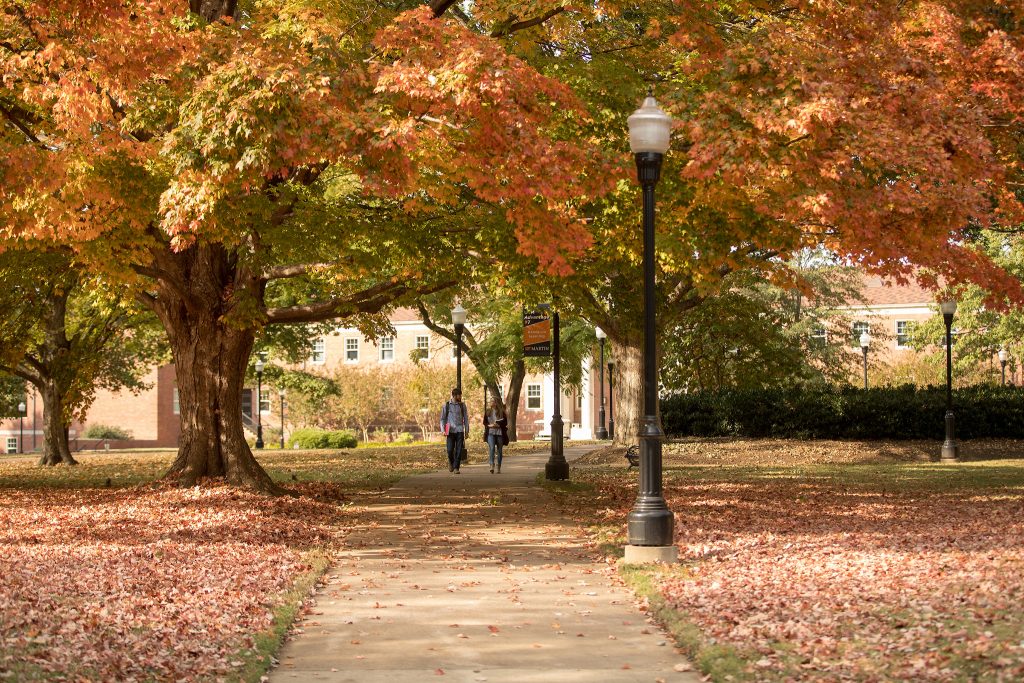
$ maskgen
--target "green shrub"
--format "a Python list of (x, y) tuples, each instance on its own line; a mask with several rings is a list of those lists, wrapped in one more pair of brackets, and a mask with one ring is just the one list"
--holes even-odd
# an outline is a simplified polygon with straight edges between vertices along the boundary
[[(920, 387), (905, 385), (897, 387), (882, 387), (865, 390), (854, 387), (820, 387), (731, 390), (674, 395), (662, 401), (662, 414), (666, 433), (681, 436), (730, 436), (798, 438), (905, 439), (943, 439), (946, 396), (944, 387)], [(957, 436), (961, 438), (1005, 437), (1018, 438), (1024, 434), (1024, 388), (978, 385), (953, 391), (953, 401)]]
[(100, 424), (92, 424), (86, 430), (84, 436), (88, 439), (121, 440), (130, 440), (134, 438), (132, 432), (119, 427)]
[(350, 431), (330, 431), (312, 428), (294, 430), (291, 434), (288, 441), (288, 448), (296, 446), (305, 449), (330, 449), (355, 448), (357, 444), (357, 439), (354, 433)]

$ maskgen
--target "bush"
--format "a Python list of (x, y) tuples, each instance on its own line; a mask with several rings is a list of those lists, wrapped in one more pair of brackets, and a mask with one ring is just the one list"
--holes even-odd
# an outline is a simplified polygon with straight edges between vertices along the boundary
[(130, 440), (134, 438), (132, 432), (115, 426), (110, 426), (102, 424), (92, 424), (86, 430), (84, 436), (88, 439), (121, 440)]
[(357, 439), (354, 433), (350, 431), (330, 431), (312, 428), (294, 430), (290, 436), (288, 442), (289, 449), (295, 446), (305, 449), (330, 449), (355, 448), (357, 444)]
[[(662, 414), (666, 433), (681, 436), (725, 436), (803, 438), (897, 439), (942, 439), (944, 434), (945, 387), (896, 386), (865, 389), (851, 387), (818, 387), (727, 390), (670, 396), (662, 402)], [(977, 385), (953, 391), (953, 399), (957, 438), (1020, 437), (1024, 432), (1024, 388)]]

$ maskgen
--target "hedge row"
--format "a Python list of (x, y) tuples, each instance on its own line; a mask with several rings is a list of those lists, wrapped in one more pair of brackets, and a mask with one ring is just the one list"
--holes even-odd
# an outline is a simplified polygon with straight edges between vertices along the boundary
[[(943, 439), (946, 396), (944, 387), (906, 387), (860, 389), (852, 387), (776, 388), (757, 390), (728, 390), (671, 396), (661, 402), (664, 428), (667, 434), (679, 436), (743, 436), (747, 437), (885, 439)], [(1024, 388), (979, 385), (953, 391), (953, 401), (957, 438), (1007, 437), (1024, 438)]]
[(350, 431), (330, 431), (312, 428), (294, 430), (290, 436), (288, 443), (289, 447), (296, 447), (304, 449), (328, 449), (355, 448), (357, 444), (357, 439), (354, 433)]

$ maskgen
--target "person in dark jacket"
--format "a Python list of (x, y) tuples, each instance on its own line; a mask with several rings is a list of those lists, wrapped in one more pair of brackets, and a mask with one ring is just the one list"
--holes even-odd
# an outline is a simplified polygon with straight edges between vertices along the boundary
[(488, 445), (488, 455), (491, 474), (495, 473), (495, 466), (500, 474), (503, 451), (503, 446), (509, 443), (507, 431), (508, 419), (502, 402), (499, 397), (494, 397), (488, 410), (484, 417), (484, 438)]
[(468, 431), (468, 413), (459, 388), (454, 388), (451, 393), (451, 399), (445, 403), (442, 409), (440, 423), (441, 429), (446, 436), (446, 446), (450, 472), (460, 473), (460, 458), (465, 441), (465, 436)]

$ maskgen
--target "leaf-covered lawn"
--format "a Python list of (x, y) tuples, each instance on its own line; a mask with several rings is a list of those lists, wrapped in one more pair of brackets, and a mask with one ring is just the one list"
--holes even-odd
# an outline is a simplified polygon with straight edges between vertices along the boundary
[[(676, 517), (676, 538), (683, 564), (652, 576), (669, 607), (701, 631), (695, 657), (719, 680), (726, 670), (715, 665), (724, 648), (741, 660), (741, 675), (753, 680), (971, 680), (1020, 681), (1024, 675), (1024, 460), (996, 460), (948, 466), (939, 464), (814, 465), (750, 466), (732, 450), (730, 467), (682, 464), (689, 456), (668, 448), (665, 483), (666, 498)], [(574, 479), (595, 485), (592, 495), (566, 501), (582, 520), (597, 518), (616, 523), (617, 542), (622, 543), (622, 524), (636, 494), (636, 469), (627, 476), (624, 465), (601, 464), (601, 456), (573, 471)], [(717, 445), (705, 443), (704, 457), (712, 460)], [(752, 463), (765, 456), (750, 443)], [(776, 461), (789, 457), (776, 451)]]
[(338, 547), (351, 523), (351, 508), (342, 503), (375, 492), (410, 473), (438, 468), (445, 458), (440, 446), (333, 451), (267, 451), (258, 456), (271, 473), (300, 496), (269, 498), (219, 486), (184, 489), (152, 482), (166, 471), (173, 453), (83, 454), (77, 467), (38, 468), (32, 458), (0, 458), (0, 677), (18, 680), (184, 680), (237, 678), (253, 654), (255, 635), (268, 629), (280, 596), (310, 569), (310, 551)]

